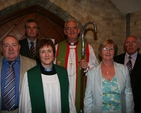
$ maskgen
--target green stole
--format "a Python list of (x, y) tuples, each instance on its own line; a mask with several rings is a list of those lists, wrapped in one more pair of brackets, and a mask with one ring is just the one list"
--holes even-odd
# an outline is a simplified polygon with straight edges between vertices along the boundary
[[(67, 40), (63, 41), (60, 43), (58, 45), (56, 64), (64, 67), (67, 68), (68, 59), (69, 49), (70, 51), (69, 46), (69, 44), (65, 41)], [(81, 90), (80, 92), (81, 86), (81, 75), (80, 68), (78, 64), (79, 63), (76, 63), (76, 98), (75, 103), (77, 112), (80, 111), (80, 94)], [(80, 60), (81, 60), (81, 48), (82, 48), (81, 44), (81, 40), (79, 40), (77, 45), (76, 46), (76, 60), (75, 58), (76, 62), (77, 62)], [(86, 47), (85, 45), (86, 54), (85, 55), (86, 61), (89, 61), (89, 54), (88, 45), (89, 44), (85, 43)]]
[[(29, 90), (31, 102), (32, 109), (32, 113), (46, 113), (46, 109), (45, 104), (43, 87), (41, 75), (40, 65), (38, 65), (33, 68), (27, 71), (28, 80)], [(54, 64), (54, 66), (58, 76), (60, 84), (61, 102), (61, 109), (62, 113), (69, 113), (69, 84), (68, 77), (66, 69), (63, 68)]]

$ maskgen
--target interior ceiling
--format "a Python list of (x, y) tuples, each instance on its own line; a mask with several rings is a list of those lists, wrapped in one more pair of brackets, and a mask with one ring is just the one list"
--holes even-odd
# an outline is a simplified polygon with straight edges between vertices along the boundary
[(125, 14), (129, 13), (133, 13), (133, 12), (141, 10), (141, 0), (111, 0), (119, 10), (121, 13)]

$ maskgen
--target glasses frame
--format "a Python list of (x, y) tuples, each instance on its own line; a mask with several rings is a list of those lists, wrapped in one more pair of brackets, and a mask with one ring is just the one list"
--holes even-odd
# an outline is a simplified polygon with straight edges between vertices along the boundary
[(135, 45), (139, 43), (137, 41), (133, 41), (131, 42), (125, 42), (125, 45), (128, 46), (132, 44), (133, 45)]
[(104, 51), (114, 51), (114, 48), (105, 47), (101, 49)]
[(66, 30), (70, 31), (68, 30), (75, 30), (79, 28), (77, 26), (73, 26), (71, 27), (66, 27)]

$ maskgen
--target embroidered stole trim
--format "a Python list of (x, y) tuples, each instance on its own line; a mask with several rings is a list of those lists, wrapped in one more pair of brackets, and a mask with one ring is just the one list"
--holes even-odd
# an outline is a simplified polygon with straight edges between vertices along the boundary
[[(28, 71), (27, 70), (28, 83), (29, 87), (29, 91), (31, 102), (32, 109), (32, 113), (46, 113), (45, 101), (44, 100), (44, 94), (42, 80), (41, 76), (40, 65), (38, 65), (36, 66)], [(56, 65), (54, 65), (55, 68), (59, 79), (60, 85), (61, 92), (60, 90), (61, 96), (61, 107), (62, 113), (69, 113), (69, 97), (68, 99), (69, 93), (68, 95), (69, 89), (69, 84), (68, 77), (66, 69), (61, 69), (63, 68)]]
[[(64, 41), (59, 44), (58, 45), (57, 53), (56, 62), (57, 64), (66, 68), (67, 69), (68, 58), (69, 52), (70, 50), (69, 45), (66, 41), (66, 40)], [(80, 109), (80, 94), (81, 84), (80, 86), (81, 82), (81, 73), (80, 68), (78, 63), (77, 63), (76, 64), (76, 96), (75, 103), (77, 111), (81, 110)], [(77, 62), (80, 60), (81, 60), (81, 40), (79, 40), (78, 44), (77, 44), (75, 49), (76, 59), (75, 58), (76, 62)], [(89, 53), (90, 55), (88, 45), (89, 44), (85, 43), (86, 47), (85, 45), (85, 53), (86, 51), (85, 57), (86, 61), (89, 61)]]

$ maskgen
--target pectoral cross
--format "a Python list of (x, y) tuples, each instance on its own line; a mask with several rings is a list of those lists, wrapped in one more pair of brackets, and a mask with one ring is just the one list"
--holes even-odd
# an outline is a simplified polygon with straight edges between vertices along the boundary
[(73, 62), (70, 62), (70, 68), (72, 68)]

